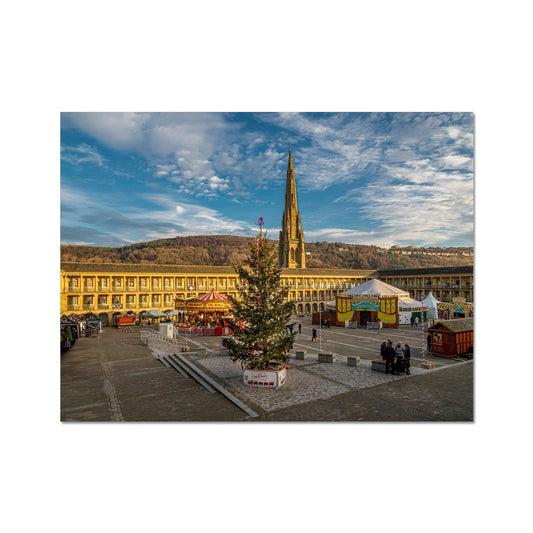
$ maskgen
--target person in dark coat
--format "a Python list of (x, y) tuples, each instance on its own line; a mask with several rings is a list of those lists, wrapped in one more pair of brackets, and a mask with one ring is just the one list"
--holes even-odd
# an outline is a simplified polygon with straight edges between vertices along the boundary
[(404, 368), (406, 372), (406, 374), (410, 375), (410, 361), (411, 355), (410, 346), (407, 344), (405, 344), (404, 355), (403, 353), (404, 361)]
[(386, 355), (386, 367), (385, 374), (389, 373), (389, 369), (391, 374), (393, 374), (393, 368), (395, 356), (395, 351), (391, 341), (387, 344), (385, 355)]
[(312, 330), (312, 342), (317, 342), (317, 331), (314, 327)]
[(427, 348), (428, 352), (431, 352), (431, 334), (428, 334), (427, 339)]
[(382, 360), (386, 361), (386, 351), (388, 342), (391, 342), (387, 340), (384, 340), (380, 348), (380, 354), (382, 358)]

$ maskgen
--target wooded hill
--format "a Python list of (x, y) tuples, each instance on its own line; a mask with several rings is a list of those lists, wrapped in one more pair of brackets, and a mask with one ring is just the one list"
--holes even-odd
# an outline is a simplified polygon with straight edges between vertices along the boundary
[[(243, 262), (248, 256), (248, 245), (250, 238), (235, 236), (191, 236), (150, 241), (116, 248), (67, 245), (61, 245), (61, 262), (67, 262), (164, 264), (234, 266)], [(473, 265), (473, 248), (399, 248), (385, 249), (374, 246), (324, 242), (305, 243), (306, 257), (306, 267), (311, 268), (383, 269), (464, 266)]]

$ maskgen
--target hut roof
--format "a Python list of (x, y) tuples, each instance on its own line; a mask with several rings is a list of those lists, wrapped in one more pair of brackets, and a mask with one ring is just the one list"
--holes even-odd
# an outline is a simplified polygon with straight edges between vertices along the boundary
[(444, 320), (439, 322), (430, 327), (429, 330), (446, 329), (454, 333), (459, 333), (468, 331), (472, 331), (474, 328), (474, 323), (473, 318), (465, 318), (461, 319)]

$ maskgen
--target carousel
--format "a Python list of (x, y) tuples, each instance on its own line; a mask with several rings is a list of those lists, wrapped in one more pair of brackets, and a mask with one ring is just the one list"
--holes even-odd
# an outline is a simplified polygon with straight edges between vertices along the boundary
[(217, 292), (213, 289), (208, 293), (196, 298), (176, 300), (176, 310), (183, 312), (177, 326), (193, 329), (196, 335), (227, 335), (227, 319), (229, 316), (231, 305), (227, 297)]

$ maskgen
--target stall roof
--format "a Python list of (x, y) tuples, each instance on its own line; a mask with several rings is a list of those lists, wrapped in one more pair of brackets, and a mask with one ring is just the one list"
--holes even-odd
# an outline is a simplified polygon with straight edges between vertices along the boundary
[(409, 298), (409, 293), (403, 290), (383, 282), (377, 279), (372, 279), (368, 281), (350, 289), (339, 295), (341, 296), (364, 295), (371, 296), (395, 296)]
[(459, 333), (469, 331), (473, 331), (474, 327), (474, 322), (473, 318), (463, 318), (459, 319), (443, 320), (438, 322), (429, 328), (429, 331), (433, 330), (446, 329), (454, 333)]
[(410, 297), (406, 297), (400, 296), (398, 301), (398, 305), (400, 309), (404, 309), (421, 308), (422, 304), (421, 302)]

